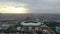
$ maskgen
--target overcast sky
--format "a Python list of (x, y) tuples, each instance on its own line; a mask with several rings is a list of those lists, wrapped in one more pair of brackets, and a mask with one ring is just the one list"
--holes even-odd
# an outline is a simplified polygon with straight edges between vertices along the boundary
[(23, 6), (24, 7), (28, 9), (30, 10), (27, 12), (32, 13), (50, 13), (55, 14), (53, 13), (58, 14), (60, 14), (60, 0), (0, 0), (0, 9), (4, 7), (10, 6), (19, 7)]

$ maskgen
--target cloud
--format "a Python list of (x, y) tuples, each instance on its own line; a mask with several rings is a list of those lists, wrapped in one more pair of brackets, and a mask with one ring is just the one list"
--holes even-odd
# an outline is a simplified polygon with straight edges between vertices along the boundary
[(36, 8), (35, 7), (38, 9), (53, 9), (51, 8), (55, 9), (60, 8), (60, 0), (35, 0), (37, 1), (32, 3), (32, 8)]
[(0, 4), (4, 4), (3, 5), (5, 4), (11, 6), (9, 5), (17, 7), (23, 6), (29, 9), (31, 10), (28, 12), (32, 13), (36, 13), (34, 12), (39, 13), (60, 13), (60, 9), (59, 11), (60, 7), (60, 0), (0, 0)]
[(49, 9), (56, 8), (60, 8), (60, 0), (0, 0), (0, 2), (4, 2), (2, 3), (7, 2), (8, 2), (20, 4), (21, 3), (29, 5), (28, 9), (29, 8), (34, 9), (34, 8), (41, 9)]
[(20, 3), (11, 2), (13, 3), (9, 2), (6, 2), (2, 3), (1, 1), (0, 6), (0, 13), (27, 13), (27, 9), (28, 10), (26, 6), (28, 5)]

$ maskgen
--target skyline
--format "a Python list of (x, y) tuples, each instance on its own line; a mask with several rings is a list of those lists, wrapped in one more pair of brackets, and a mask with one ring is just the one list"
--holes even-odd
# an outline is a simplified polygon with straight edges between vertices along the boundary
[[(17, 12), (17, 13), (43, 13), (44, 14), (44, 13), (49, 13), (49, 14), (60, 14), (60, 0), (0, 0), (0, 13), (3, 13), (3, 12), (8, 13), (9, 12), (9, 13), (14, 13), (15, 12), (16, 13)], [(19, 11), (17, 9), (19, 8)], [(2, 11), (2, 9), (5, 9)], [(23, 9), (21, 7), (23, 7)], [(22, 12), (21, 9), (22, 9)], [(8, 8), (6, 9), (6, 8)], [(9, 9), (7, 10), (7, 9)], [(8, 11), (8, 10), (10, 10)], [(26, 9), (26, 10), (25, 10)], [(16, 11), (17, 10), (17, 11)]]

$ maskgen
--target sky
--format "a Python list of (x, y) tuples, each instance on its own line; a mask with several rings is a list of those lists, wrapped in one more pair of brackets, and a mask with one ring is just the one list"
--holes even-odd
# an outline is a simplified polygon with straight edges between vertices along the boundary
[(60, 0), (0, 0), (0, 13), (42, 13), (55, 14), (60, 14)]

